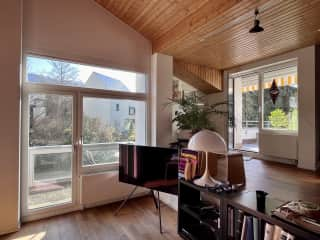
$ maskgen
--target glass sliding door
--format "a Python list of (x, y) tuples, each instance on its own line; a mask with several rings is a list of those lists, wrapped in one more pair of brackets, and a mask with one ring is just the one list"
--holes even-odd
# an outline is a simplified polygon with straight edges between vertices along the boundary
[(63, 95), (47, 93), (29, 93), (27, 101), (28, 127), (27, 161), (24, 165), (24, 171), (27, 176), (27, 188), (25, 189), (27, 197), (27, 210), (33, 210), (55, 206), (72, 202), (73, 192), (72, 186), (73, 166), (73, 132), (74, 128), (73, 123), (73, 96), (69, 95)]
[(234, 149), (255, 152), (260, 152), (262, 146), (259, 142), (259, 138), (265, 137), (272, 134), (297, 134), (298, 130), (298, 88), (297, 61), (290, 61), (256, 69), (250, 70), (240, 73), (231, 74), (229, 81), (229, 101), (230, 105), (229, 116), (229, 148)]

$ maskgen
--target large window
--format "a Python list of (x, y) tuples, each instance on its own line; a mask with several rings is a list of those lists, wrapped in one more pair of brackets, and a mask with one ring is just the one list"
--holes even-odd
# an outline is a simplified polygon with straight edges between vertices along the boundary
[(37, 83), (55, 85), (70, 86), (79, 87), (126, 92), (141, 93), (145, 93), (146, 89), (146, 81), (145, 74), (125, 71), (91, 66), (59, 60), (33, 56), (27, 56), (26, 63), (26, 80), (30, 83)]
[(103, 171), (118, 168), (119, 154), (118, 147), (120, 143), (146, 144), (146, 79), (145, 74), (92, 66), (61, 60), (28, 55), (25, 59), (25, 78), (23, 84), (23, 160), (22, 165), (23, 181), (23, 214), (33, 211), (41, 211), (45, 208), (52, 207), (60, 207), (60, 205), (75, 204), (78, 190), (79, 192), (78, 178), (76, 169), (80, 168), (81, 172)]

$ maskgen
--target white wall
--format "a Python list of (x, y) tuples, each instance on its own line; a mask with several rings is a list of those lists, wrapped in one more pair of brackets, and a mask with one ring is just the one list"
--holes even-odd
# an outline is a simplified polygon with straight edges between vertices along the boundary
[[(121, 183), (118, 182), (118, 171), (111, 171), (109, 172), (100, 173), (96, 174), (86, 175), (81, 176), (81, 183), (82, 181), (81, 188), (82, 195), (81, 204), (85, 207), (90, 207), (109, 203), (121, 200), (125, 198), (135, 187), (132, 185)], [(143, 188), (138, 188), (134, 195), (134, 196), (138, 196), (143, 194), (147, 194), (148, 190)]]
[[(90, 64), (141, 72), (150, 76), (151, 43), (128, 26), (117, 19), (91, 0), (23, 0), (23, 52), (62, 58)], [(0, 64), (2, 86), (0, 92), (0, 102), (1, 116), (0, 120), (1, 132), (0, 146), (1, 152), (0, 187), (1, 191), (0, 204), (0, 234), (18, 229), (19, 207), (19, 142), (20, 90), (21, 36), (21, 19), (22, 5), (20, 0), (5, 0), (1, 2), (0, 15), (0, 22), (2, 34), (0, 40), (1, 55)], [(118, 187), (115, 180), (108, 182), (109, 178), (105, 178), (105, 189), (114, 189)], [(95, 183), (93, 176), (88, 183), (84, 185), (94, 190), (95, 186), (87, 186)], [(123, 193), (120, 192), (118, 197), (116, 192), (111, 198), (123, 197)], [(86, 196), (82, 196), (92, 204), (93, 200)], [(105, 201), (109, 200), (100, 198), (96, 201)], [(102, 178), (97, 176), (98, 181)], [(125, 189), (120, 185), (121, 190)]]
[[(212, 122), (213, 122), (215, 131), (217, 132), (226, 140), (228, 135), (227, 128), (227, 124), (226, 126), (227, 120), (227, 116), (215, 115), (214, 115), (210, 118)], [(228, 97), (227, 92), (228, 94), (227, 83), (227, 78), (224, 78), (223, 87), (224, 85), (224, 91), (222, 92), (212, 94), (208, 94), (205, 99), (210, 104), (226, 101)]]
[(159, 146), (168, 147), (170, 142), (172, 142), (172, 126), (171, 122), (172, 118), (172, 113), (171, 106), (166, 106), (172, 96), (172, 88), (173, 66), (173, 58), (169, 56), (161, 54), (156, 53), (152, 55), (151, 82), (152, 89), (151, 90), (151, 119), (152, 125), (151, 129), (152, 133), (152, 145)]
[(23, 44), (24, 52), (28, 52), (73, 60), (93, 64), (140, 72), (149, 73), (150, 69), (151, 43), (141, 35), (106, 11), (106, 10), (91, 0), (25, 0), (24, 11)]
[[(243, 71), (261, 66), (267, 65), (286, 60), (297, 58), (298, 62), (298, 80), (299, 88), (298, 92), (299, 122), (297, 157), (298, 161), (298, 167), (306, 169), (314, 170), (316, 169), (315, 138), (315, 46), (310, 46), (305, 48), (296, 50), (288, 53), (262, 60), (226, 71), (225, 76), (229, 73), (234, 73)], [(290, 142), (294, 141), (295, 136), (291, 136)], [(287, 152), (290, 156), (292, 153)], [(283, 146), (286, 148), (287, 144)], [(225, 93), (227, 90), (225, 87)], [(226, 124), (224, 126), (226, 129)]]
[(22, 5), (20, 0), (1, 0), (0, 17), (0, 27), (1, 31), (0, 44), (0, 51), (1, 55), (0, 62), (1, 81), (0, 96), (0, 110), (1, 114), (0, 121), (0, 153), (0, 187), (1, 191), (0, 198), (0, 234), (18, 230), (19, 210), (19, 143), (20, 113), (20, 75), (21, 45), (21, 9)]
[[(171, 124), (172, 116), (172, 106), (165, 106), (169, 102), (169, 98), (172, 98), (172, 90), (173, 68), (173, 57), (156, 53), (152, 55), (152, 63), (151, 76), (152, 84), (151, 100), (152, 110), (151, 114), (152, 124), (152, 144), (156, 146), (161, 146), (168, 147), (169, 143), (172, 142), (172, 122)], [(177, 210), (177, 196), (170, 194), (160, 193), (160, 199), (165, 203), (171, 207)]]

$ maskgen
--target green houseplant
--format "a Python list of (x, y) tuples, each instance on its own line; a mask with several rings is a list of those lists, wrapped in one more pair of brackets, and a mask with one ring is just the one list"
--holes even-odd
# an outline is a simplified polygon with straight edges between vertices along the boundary
[(228, 111), (227, 110), (227, 103), (226, 101), (213, 104), (208, 104), (204, 102), (203, 97), (199, 96), (199, 94), (195, 92), (185, 95), (183, 94), (181, 98), (177, 99), (170, 99), (170, 103), (178, 105), (178, 110), (174, 112), (174, 116), (172, 120), (173, 123), (176, 123), (177, 128), (180, 130), (189, 130), (193, 134), (203, 129), (214, 130), (214, 124), (211, 118), (212, 115), (227, 115)]

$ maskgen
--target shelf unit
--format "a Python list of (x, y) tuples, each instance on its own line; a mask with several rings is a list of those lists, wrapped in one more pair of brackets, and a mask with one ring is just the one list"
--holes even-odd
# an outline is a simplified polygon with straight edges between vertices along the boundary
[[(285, 202), (269, 197), (266, 198), (266, 206), (264, 211), (258, 211), (257, 209), (256, 192), (247, 191), (226, 193), (215, 193), (208, 191), (208, 189), (197, 186), (191, 182), (180, 179), (179, 182), (178, 220), (178, 233), (183, 239), (190, 240), (220, 239), (223, 240), (237, 240), (237, 238), (228, 236), (228, 212), (228, 208), (234, 209), (234, 212), (240, 210), (246, 215), (256, 217), (258, 224), (258, 240), (264, 240), (264, 227), (266, 223), (279, 226), (284, 230), (294, 235), (296, 240), (319, 240), (320, 238), (317, 234), (290, 223), (282, 220), (276, 217), (272, 216), (272, 210), (283, 204)], [(215, 213), (205, 217), (197, 206), (203, 205), (203, 201), (212, 205)], [(235, 217), (233, 217), (233, 221), (235, 221)], [(235, 226), (235, 222), (231, 225)]]

